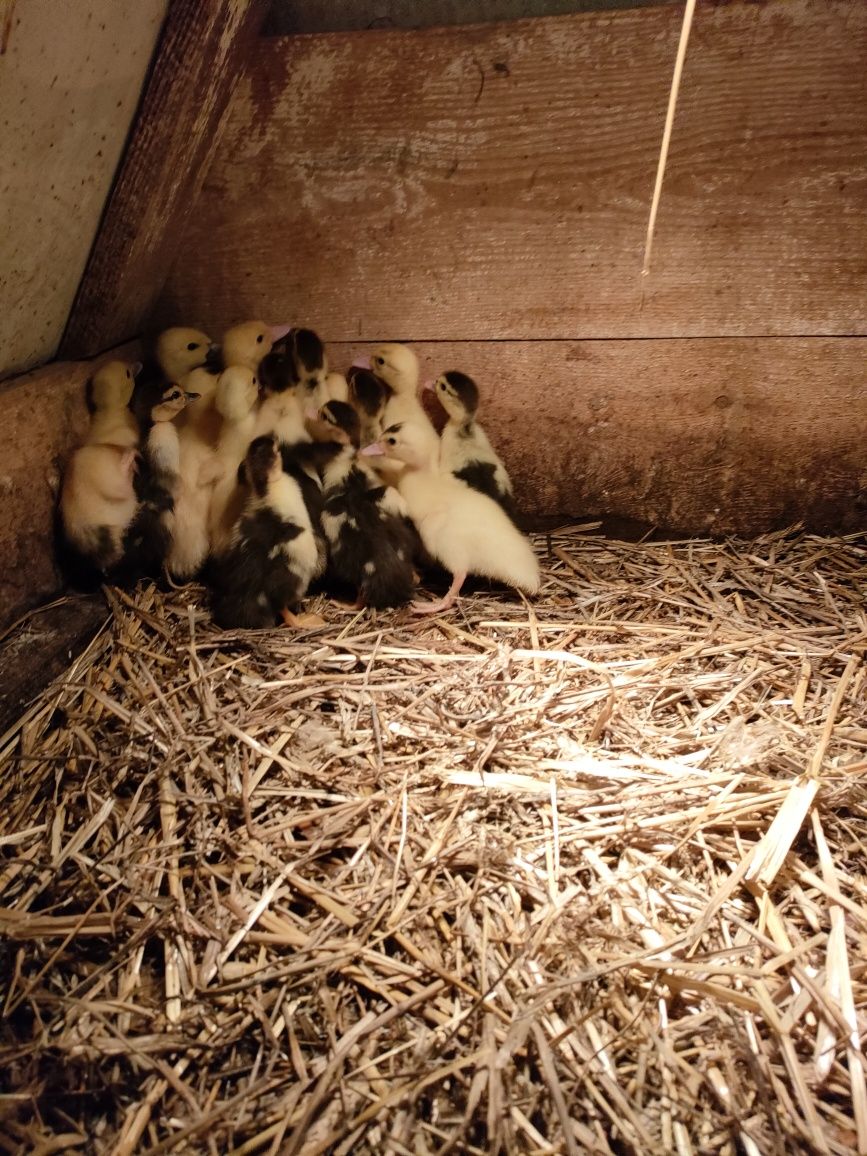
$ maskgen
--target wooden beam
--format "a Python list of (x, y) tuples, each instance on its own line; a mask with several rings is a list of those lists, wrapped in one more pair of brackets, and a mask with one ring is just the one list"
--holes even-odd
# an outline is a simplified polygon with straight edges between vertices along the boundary
[[(823, 532), (867, 530), (867, 339), (861, 338), (704, 339), (433, 343), (416, 345), (424, 379), (456, 367), (476, 377), (482, 396), (479, 417), (511, 471), (520, 507), (532, 518), (600, 516), (626, 518), (691, 535), (753, 535), (802, 521), (811, 529)], [(329, 360), (340, 369), (369, 346), (329, 345)]]
[(211, 160), (221, 120), (268, 7), (268, 0), (172, 0), (140, 110), (67, 326), (60, 352), (65, 357), (89, 357), (140, 333), (166, 279)]
[(248, 315), (310, 322), (332, 340), (403, 338), (421, 340), (867, 333), (867, 206), (864, 177), (867, 154), (867, 5), (856, 0), (767, 0), (699, 5), (685, 65), (649, 277), (640, 277), (644, 238), (683, 5), (415, 31), (383, 30), (265, 39), (256, 44), (228, 114), (228, 124), (160, 305), (159, 320), (197, 319), (214, 331)]

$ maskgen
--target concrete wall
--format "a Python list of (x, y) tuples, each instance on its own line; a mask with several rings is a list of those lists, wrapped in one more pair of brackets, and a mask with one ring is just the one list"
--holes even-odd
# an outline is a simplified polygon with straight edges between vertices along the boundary
[(7, 0), (9, 14), (0, 66), (0, 378), (46, 362), (57, 350), (135, 111), (169, 0)]

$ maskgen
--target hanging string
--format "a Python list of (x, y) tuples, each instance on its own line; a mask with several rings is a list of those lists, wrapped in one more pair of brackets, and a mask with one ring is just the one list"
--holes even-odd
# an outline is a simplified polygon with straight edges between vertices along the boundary
[(687, 0), (675, 64), (670, 94), (651, 207), (646, 238), (642, 276), (648, 276), (655, 225), (662, 187), (679, 88), (693, 16), (696, 0)]

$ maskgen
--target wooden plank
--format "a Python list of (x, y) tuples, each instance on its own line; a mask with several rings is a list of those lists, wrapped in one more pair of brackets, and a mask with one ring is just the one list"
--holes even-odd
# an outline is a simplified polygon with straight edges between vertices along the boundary
[(138, 0), (133, 4), (118, 4), (116, 0), (84, 0), (58, 5), (49, 0), (0, 3), (0, 27), (8, 32), (0, 65), (0, 256), (0, 378), (21, 373), (53, 358), (61, 339), (131, 126), (169, 0)]
[(236, 84), (242, 63), (267, 12), (268, 0), (173, 0), (135, 126), (69, 319), (60, 352), (64, 357), (88, 357), (141, 333), (143, 325), (163, 287), (180, 238), (210, 163), (221, 119)]
[[(61, 578), (54, 561), (53, 522), (62, 469), (88, 427), (84, 385), (100, 362), (55, 363), (4, 383), (0, 389), (3, 418), (0, 428), (0, 540), (0, 630), (23, 612), (43, 602), (61, 589)], [(110, 355), (132, 360), (141, 355), (139, 346), (130, 344)]]
[(682, 10), (680, 6), (415, 31), (385, 30), (264, 39), (256, 45), (159, 310), (160, 320), (202, 319), (214, 330), (244, 316), (305, 317), (332, 340), (398, 338), (422, 340), (859, 333), (867, 332), (867, 119), (867, 5), (856, 0), (770, 0), (699, 7), (689, 47), (657, 229), (652, 273), (640, 278), (644, 237)]
[[(756, 534), (802, 521), (811, 529), (831, 532), (867, 529), (867, 338), (771, 338), (763, 339), (666, 339), (635, 341), (429, 343), (417, 345), (424, 379), (454, 367), (474, 375), (483, 394), (479, 416), (511, 471), (520, 507), (533, 518), (597, 516), (628, 518), (690, 535)], [(329, 345), (329, 360), (339, 368), (367, 347)]]

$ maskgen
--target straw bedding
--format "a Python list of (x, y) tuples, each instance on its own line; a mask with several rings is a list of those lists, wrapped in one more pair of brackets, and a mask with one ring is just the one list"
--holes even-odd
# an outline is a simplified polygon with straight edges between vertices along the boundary
[(110, 615), (102, 632), (0, 743), (0, 978), (4, 999), (0, 1060), (0, 1145), (5, 1152), (418, 1153), (867, 1153), (867, 1100), (862, 1052), (867, 972), (867, 686), (866, 539), (823, 539), (792, 531), (745, 543), (605, 541), (573, 528), (536, 538), (546, 579), (532, 606), (508, 594), (477, 592), (444, 618), (359, 614), (314, 602), (329, 624), (309, 631), (218, 632), (210, 625), (200, 589), (107, 591)]

